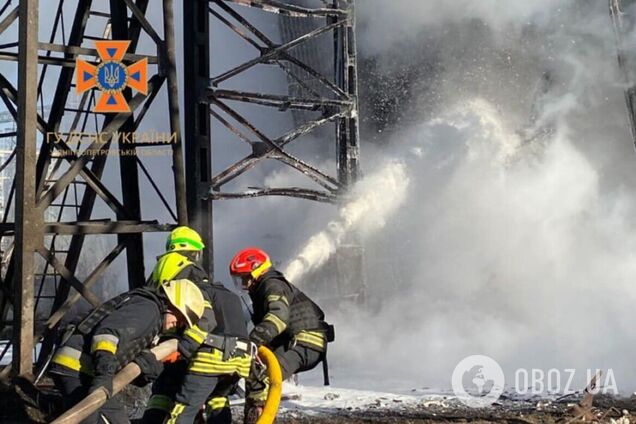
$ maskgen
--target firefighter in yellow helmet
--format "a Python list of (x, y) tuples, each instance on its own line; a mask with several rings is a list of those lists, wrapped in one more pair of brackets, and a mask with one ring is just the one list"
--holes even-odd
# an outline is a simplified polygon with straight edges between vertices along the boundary
[(241, 304), (239, 297), (227, 289), (220, 283), (210, 283), (207, 274), (198, 264), (205, 246), (199, 234), (187, 227), (177, 227), (170, 235), (166, 243), (166, 253), (160, 256), (149, 280), (150, 285), (159, 286), (165, 281), (186, 276), (194, 281), (201, 290), (205, 299), (205, 313), (197, 325), (185, 331), (179, 342), (180, 359), (168, 365), (152, 387), (152, 394), (143, 417), (143, 423), (167, 422), (172, 424), (181, 423), (191, 424), (204, 403), (207, 409), (208, 422), (220, 424), (232, 422), (228, 396), (233, 392), (240, 378), (248, 376), (251, 363), (251, 351)]
[(145, 288), (136, 289), (115, 297), (93, 310), (75, 326), (67, 330), (73, 332), (65, 343), (56, 350), (52, 358), (50, 372), (56, 386), (63, 395), (66, 406), (70, 407), (95, 390), (104, 390), (110, 399), (98, 411), (82, 422), (86, 424), (97, 423), (107, 423), (116, 424), (129, 422), (127, 413), (117, 396), (113, 397), (112, 381), (115, 374), (131, 361), (137, 363), (141, 369), (142, 375), (138, 383), (146, 384), (154, 379), (161, 373), (163, 366), (149, 350), (157, 336), (163, 333), (173, 334), (196, 324), (203, 314), (204, 306), (203, 295), (195, 284), (187, 280), (169, 281), (159, 289)]

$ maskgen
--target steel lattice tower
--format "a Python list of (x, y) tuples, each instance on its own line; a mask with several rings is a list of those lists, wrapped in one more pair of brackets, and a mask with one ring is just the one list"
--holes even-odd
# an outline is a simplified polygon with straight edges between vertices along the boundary
[[(13, 340), (13, 374), (27, 377), (38, 376), (51, 349), (59, 323), (82, 298), (95, 307), (102, 299), (93, 291), (96, 283), (125, 250), (128, 288), (138, 287), (145, 282), (143, 235), (148, 233), (168, 231), (178, 225), (190, 225), (201, 232), (209, 248), (204, 265), (213, 272), (212, 211), (216, 200), (268, 196), (290, 196), (337, 204), (358, 176), (359, 159), (354, 0), (307, 0), (300, 2), (265, 0), (187, 1), (111, 0), (102, 3), (89, 0), (47, 2), (57, 5), (52, 31), (47, 41), (38, 39), (40, 1), (35, 0), (5, 1), (0, 3), (0, 35), (17, 25), (18, 39), (0, 46), (0, 63), (17, 62), (17, 83), (0, 74), (0, 104), (15, 123), (15, 131), (0, 134), (0, 138), (15, 140), (15, 150), (1, 157), (0, 170), (15, 168), (10, 189), (6, 192), (0, 234), (6, 266), (0, 285), (0, 330)], [(131, 40), (123, 64), (148, 59), (148, 95), (123, 91), (133, 113), (101, 114), (92, 112), (98, 93), (94, 88), (74, 99), (76, 58), (100, 64), (93, 42), (97, 40)], [(164, 145), (171, 152), (163, 169), (171, 169), (172, 188), (159, 190), (156, 173), (140, 152), (158, 143), (124, 143), (116, 134), (144, 129), (150, 109), (162, 109), (172, 139)], [(228, 192), (224, 187), (267, 159), (292, 167), (321, 189), (295, 187), (260, 187)], [(225, 25), (255, 48), (255, 57), (216, 76), (210, 75), (210, 60), (222, 60), (213, 56), (210, 25)], [(314, 130), (330, 125), (333, 130), (326, 132), (337, 148), (337, 170), (321, 170), (286, 150), (288, 145)], [(295, 86), (285, 95), (228, 88), (225, 83), (255, 66), (274, 66), (284, 73)], [(272, 139), (238, 111), (240, 103), (259, 104), (276, 113), (295, 112), (297, 128)], [(213, 171), (211, 157), (220, 146), (212, 133), (211, 119), (228, 129), (239, 142), (247, 142), (253, 151), (227, 168)], [(311, 23), (298, 25), (279, 43), (241, 14), (244, 6), (282, 15), (281, 26), (290, 20)], [(303, 48), (319, 36), (330, 36), (329, 67), (315, 70), (315, 54), (303, 57)], [(144, 185), (150, 187), (165, 208), (166, 221), (144, 216), (146, 197), (141, 195)], [(181, 141), (178, 72), (183, 72), (184, 137)], [(102, 258), (86, 254), (98, 239), (112, 242)], [(183, 48), (184, 68), (176, 69), (176, 48)], [(174, 23), (174, 7), (183, 7), (183, 22)], [(37, 342), (42, 342), (34, 373), (32, 353)], [(86, 138), (71, 146), (70, 137), (79, 131)], [(175, 32), (183, 31), (184, 46), (175, 46)], [(115, 167), (116, 182), (106, 177), (109, 164)], [(61, 134), (57, 143), (47, 142), (47, 134)], [(151, 17), (161, 15), (161, 25), (153, 26)], [(48, 91), (46, 81), (55, 80), (55, 88)], [(90, 30), (100, 26), (99, 35)], [(1, 376), (10, 374), (7, 366)], [(107, 159), (116, 150), (116, 158)]]

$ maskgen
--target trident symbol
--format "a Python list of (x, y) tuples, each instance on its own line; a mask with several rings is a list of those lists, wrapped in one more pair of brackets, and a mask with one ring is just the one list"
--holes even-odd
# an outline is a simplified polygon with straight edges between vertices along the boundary
[(105, 80), (106, 82), (111, 88), (117, 85), (119, 81), (120, 76), (119, 67), (118, 68), (115, 64), (111, 64), (109, 65), (105, 65)]

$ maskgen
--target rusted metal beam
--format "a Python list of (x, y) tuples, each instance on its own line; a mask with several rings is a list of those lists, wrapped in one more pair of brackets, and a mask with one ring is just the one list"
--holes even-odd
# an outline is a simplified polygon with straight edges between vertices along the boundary
[(210, 192), (209, 198), (213, 200), (236, 199), (254, 198), (268, 196), (280, 196), (293, 197), (329, 203), (335, 203), (338, 201), (338, 197), (332, 193), (322, 192), (314, 190), (293, 187), (291, 188), (269, 188), (255, 189), (241, 193)]
[(338, 190), (341, 186), (337, 180), (290, 154), (277, 145), (268, 137), (245, 118), (237, 112), (222, 102), (217, 99), (211, 99), (212, 102), (227, 114), (242, 125), (247, 128), (259, 138), (264, 143), (274, 151), (270, 154), (276, 158), (285, 162), (307, 176), (326, 189), (332, 191)]
[[(129, 117), (129, 113), (119, 113), (103, 128), (102, 133), (111, 133), (108, 143), (102, 143), (99, 139), (89, 145), (86, 150), (96, 153), (94, 154), (83, 154), (76, 160), (72, 164), (65, 174), (59, 178), (53, 186), (49, 190), (50, 194), (44, 194), (40, 203), (41, 208), (48, 206), (54, 199), (56, 195), (62, 192), (64, 188), (68, 186), (92, 158), (96, 156), (102, 156), (110, 147), (110, 140), (115, 132), (119, 131), (122, 126)], [(135, 111), (143, 101), (145, 97), (142, 93), (137, 93), (132, 99), (129, 104), (131, 111)], [(163, 78), (158, 75), (155, 75), (148, 81), (149, 91)]]
[(173, 224), (162, 224), (155, 221), (114, 221), (106, 220), (102, 222), (72, 222), (46, 223), (44, 227), (47, 233), (65, 235), (113, 234), (133, 234), (145, 232), (163, 232), (170, 231), (177, 225)]
[(61, 275), (66, 280), (94, 307), (100, 306), (101, 301), (76, 278), (71, 271), (70, 271), (56, 258), (54, 254), (43, 246), (40, 246), (35, 249), (45, 260), (53, 266), (57, 273)]
[(189, 225), (200, 233), (206, 246), (202, 262), (203, 268), (213, 277), (214, 273), (213, 258), (213, 206), (204, 196), (208, 192), (211, 179), (212, 148), (209, 106), (199, 98), (209, 84), (210, 70), (210, 38), (208, 0), (191, 0), (183, 2), (183, 41), (184, 63), (183, 71), (184, 89), (184, 139), (185, 161), (188, 165), (185, 170), (187, 209)]
[[(75, 272), (84, 243), (86, 233), (75, 230), (69, 246), (66, 261), (66, 267), (73, 272)], [(88, 221), (91, 217), (97, 193), (93, 190), (85, 190), (77, 217), (79, 221)], [(104, 119), (101, 132), (111, 132), (118, 131), (128, 118), (128, 114), (120, 114), (113, 116), (108, 116)], [(131, 41), (129, 48), (129, 53), (135, 53), (141, 30), (141, 25), (138, 20), (133, 17), (129, 22), (128, 35)], [(67, 281), (62, 280), (58, 289), (52, 310), (57, 311), (67, 299), (71, 285)], [(102, 175), (105, 167), (107, 156), (103, 155), (93, 159), (91, 166), (91, 170), (99, 179)], [(78, 162), (85, 161), (82, 167), (91, 159), (83, 156), (71, 165), (70, 174), (68, 172), (62, 178), (67, 178), (62, 183), (68, 186), (73, 180), (77, 174)], [(154, 100), (154, 96), (144, 99), (143, 94), (139, 93), (128, 103), (134, 113), (143, 102), (144, 108)], [(149, 81), (148, 88), (151, 93), (154, 88), (162, 83), (163, 79), (160, 75), (155, 75)], [(43, 342), (43, 350), (49, 349), (55, 337), (47, 337)], [(99, 151), (101, 152), (110, 148), (110, 141)], [(96, 150), (94, 142), (89, 148)], [(82, 37), (84, 28), (81, 28), (80, 37)], [(136, 122), (135, 127), (140, 123)]]
[[(212, 191), (219, 191), (222, 186), (255, 166), (259, 162), (272, 154), (275, 151), (269, 147), (259, 154), (254, 153), (240, 160), (227, 168), (218, 174), (212, 179), (211, 188)], [(325, 117), (321, 119), (309, 122), (291, 131), (283, 136), (273, 140), (278, 146), (283, 147), (292, 141), (300, 137), (329, 122), (342, 117), (347, 112), (339, 112)], [(212, 110), (212, 115), (227, 126), (230, 124)]]
[[(170, 126), (171, 134), (176, 135), (172, 147), (172, 161), (175, 191), (176, 212), (177, 215), (176, 220), (181, 225), (188, 225), (186, 189), (183, 146), (183, 141), (181, 133), (178, 88), (178, 81), (176, 67), (176, 48), (174, 30), (174, 8), (172, 0), (164, 0), (163, 4), (164, 24), (164, 38), (165, 40), (163, 61), (162, 65), (163, 71), (167, 78), (168, 102)], [(174, 216), (170, 208), (168, 208), (173, 216)], [(159, 196), (164, 200), (162, 195)]]
[[(71, 52), (65, 55), (64, 60), (71, 62), (72, 66), (62, 68), (60, 71), (47, 123), (47, 130), (54, 132), (59, 131), (71, 86), (73, 77), (76, 57)], [(67, 45), (80, 47), (90, 13), (90, 8), (92, 4), (92, 0), (78, 0)], [(36, 169), (37, 185), (37, 195), (40, 197), (44, 190), (46, 175), (51, 161), (49, 147), (45, 143), (41, 146)]]
[[(46, 65), (59, 66), (65, 69), (69, 69), (74, 72), (75, 64), (75, 60), (71, 59), (60, 58), (52, 57), (44, 55), (38, 55), (35, 60), (39, 64)], [(0, 51), (0, 60), (17, 62), (19, 59), (19, 53)], [(87, 61), (92, 64), (96, 66), (96, 62)]]
[[(122, 154), (119, 155), (120, 183), (123, 203), (126, 209), (124, 213), (117, 213), (117, 220), (141, 220), (141, 202), (139, 182), (139, 171), (137, 163), (137, 151), (134, 144), (126, 143), (119, 138), (118, 147)], [(126, 258), (129, 289), (133, 289), (142, 286), (145, 280), (143, 234), (138, 232), (133, 234), (118, 234), (118, 242), (126, 244)], [(118, 40), (128, 40), (130, 36), (128, 32), (128, 21), (126, 5), (119, 0), (110, 0), (112, 38)], [(146, 23), (145, 14), (148, 4), (148, 0), (138, 0), (138, 5), (127, 1), (127, 7), (134, 6), (133, 14), (135, 19), (143, 28)], [(131, 114), (121, 128), (123, 132), (133, 132), (135, 123), (134, 116)], [(132, 93), (130, 88), (126, 88), (123, 93), (124, 97), (129, 101)], [(158, 51), (161, 51), (162, 43), (158, 47)]]
[[(98, 54), (96, 49), (67, 45), (63, 45), (52, 43), (46, 43), (40, 42), (38, 45), (40, 50), (44, 50), (54, 52), (64, 53), (68, 55), (73, 55), (77, 56), (81, 55), (97, 57)], [(158, 57), (156, 56), (140, 54), (126, 53), (123, 58), (124, 61), (130, 61), (132, 62), (147, 59), (149, 64), (158, 64)]]
[(270, 94), (208, 88), (206, 92), (206, 97), (208, 100), (215, 99), (224, 99), (252, 103), (266, 106), (275, 107), (282, 111), (289, 109), (295, 109), (312, 111), (323, 110), (331, 108), (345, 108), (351, 110), (353, 107), (353, 102), (346, 100), (333, 100), (325, 98), (314, 99), (308, 98), (295, 98), (290, 96)]
[(124, 0), (124, 2), (131, 11), (134, 17), (148, 35), (152, 38), (155, 43), (159, 46), (163, 45), (163, 41), (149, 22), (146, 18), (145, 13), (145, 6), (147, 6), (147, 1), (140, 2), (146, 5), (141, 8), (131, 0)]
[[(18, 106), (18, 91), (4, 76), (0, 74), (0, 96), (5, 104), (7, 108), (9, 114), (11, 114), (17, 123), (18, 117), (18, 113), (17, 108), (13, 107), (12, 103)], [(45, 133), (47, 130), (47, 125), (43, 118), (36, 112), (36, 127), (40, 132)]]
[(344, 10), (336, 8), (310, 8), (298, 6), (273, 0), (224, 0), (226, 1), (242, 5), (261, 9), (268, 12), (283, 14), (294, 17), (316, 17), (339, 16), (346, 16), (347, 12)]
[(260, 63), (263, 63), (279, 57), (281, 53), (293, 48), (299, 45), (317, 37), (322, 34), (330, 31), (346, 24), (346, 19), (317, 29), (296, 39), (272, 49), (263, 54), (259, 57), (248, 61), (231, 69), (216, 77), (210, 79), (210, 83), (214, 86), (216, 86), (222, 82), (235, 76), (247, 70)]
[[(178, 225), (171, 223), (160, 223), (156, 221), (113, 221), (109, 219), (97, 221), (52, 222), (44, 222), (41, 227), (44, 234), (72, 235), (129, 234), (144, 232), (166, 232), (170, 231)], [(0, 223), (0, 233), (4, 236), (11, 236), (15, 235), (15, 224), (11, 223)]]
[[(299, 67), (304, 71), (319, 81), (330, 90), (342, 98), (349, 99), (348, 94), (334, 83), (330, 81), (322, 74), (293, 56), (288, 52), (282, 52), (280, 56), (280, 60), (275, 61), (287, 72), (290, 70), (284, 65), (285, 60)], [(214, 2), (224, 11), (231, 16), (243, 26), (251, 32), (265, 44), (269, 50), (278, 46), (268, 37), (260, 31), (239, 13), (227, 5), (221, 0)], [(213, 15), (222, 22), (231, 28), (243, 38), (245, 38), (243, 34), (234, 26), (226, 20), (219, 14), (215, 12)], [(263, 47), (257, 47), (262, 53)], [(294, 79), (298, 80), (295, 76)], [(255, 45), (252, 42), (250, 44)]]
[(35, 188), (36, 138), (37, 134), (36, 125), (37, 74), (38, 6), (38, 0), (22, 0), (19, 4), (19, 47), (20, 55), (18, 63), (18, 108), (16, 158), (16, 179), (17, 183), (15, 215), (16, 219), (14, 289), (14, 331), (13, 370), (19, 377), (32, 378), (32, 360), (34, 341), (34, 255), (36, 247), (40, 242), (39, 237), (42, 214), (35, 206)]
[(161, 189), (160, 189), (150, 173), (145, 166), (141, 160), (137, 156), (137, 161), (140, 168), (146, 177), (168, 212), (175, 221), (180, 223), (177, 216), (170, 205)]
[(634, 70), (630, 69), (630, 65), (636, 64), (632, 55), (631, 59), (625, 45), (625, 37), (627, 32), (624, 24), (625, 15), (622, 9), (622, 0), (609, 0), (609, 8), (610, 16), (612, 20), (616, 44), (618, 65), (623, 77), (623, 82), (625, 86), (624, 95), (627, 108), (627, 112), (632, 140), (636, 148), (636, 81), (634, 81)]
[(19, 6), (16, 6), (0, 23), (0, 34), (4, 32), (18, 17)]
[[(119, 255), (123, 251), (125, 247), (124, 243), (120, 243), (106, 256), (83, 282), (84, 287), (88, 289), (98, 281), (98, 279), (108, 267)], [(81, 294), (78, 292), (68, 298), (62, 306), (54, 313), (50, 316), (46, 323), (47, 329), (53, 329), (70, 309), (70, 308), (82, 298)]]
[[(355, 27), (354, 1), (347, 0), (348, 8), (347, 24), (337, 28), (334, 32), (335, 56), (335, 65), (336, 81), (339, 86), (343, 87), (351, 99), (354, 99), (353, 106), (350, 115), (341, 120), (336, 129), (336, 135), (338, 146), (338, 179), (345, 187), (349, 187), (356, 182), (359, 172), (359, 127), (357, 105), (358, 90), (357, 83), (357, 57), (354, 26)], [(334, 0), (334, 7), (339, 4), (339, 0)]]

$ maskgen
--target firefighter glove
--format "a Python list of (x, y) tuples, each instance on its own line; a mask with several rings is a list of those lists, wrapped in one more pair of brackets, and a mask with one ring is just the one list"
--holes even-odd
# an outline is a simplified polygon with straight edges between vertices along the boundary
[(105, 389), (108, 399), (113, 395), (113, 379), (112, 375), (98, 375), (93, 378), (91, 386), (89, 390), (89, 394), (101, 388)]
[(249, 336), (250, 341), (257, 345), (259, 347), (263, 345), (268, 343), (271, 339), (271, 337), (266, 330), (258, 326), (252, 330)]
[(163, 371), (163, 363), (157, 359), (153, 353), (149, 350), (143, 350), (137, 355), (133, 361), (139, 366), (141, 370), (141, 374), (147, 383), (154, 382)]
[(189, 360), (190, 358), (199, 347), (198, 345), (188, 338), (183, 337), (179, 339), (178, 348), (178, 353), (180, 353), (182, 357)]

